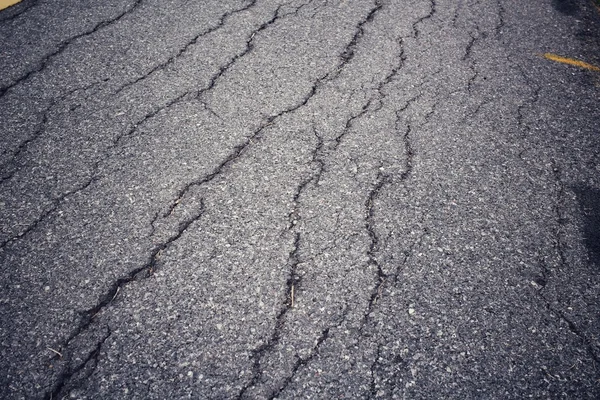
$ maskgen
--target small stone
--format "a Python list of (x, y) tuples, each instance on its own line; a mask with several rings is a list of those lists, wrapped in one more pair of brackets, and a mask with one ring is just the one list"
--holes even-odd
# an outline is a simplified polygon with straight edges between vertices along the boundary
[(191, 378), (193, 378), (193, 371), (188, 371), (187, 376)]
[(49, 291), (50, 290), (50, 286), (45, 286), (44, 289), (45, 291)]
[(415, 309), (413, 308), (409, 308), (408, 311), (409, 315), (414, 315), (415, 313)]

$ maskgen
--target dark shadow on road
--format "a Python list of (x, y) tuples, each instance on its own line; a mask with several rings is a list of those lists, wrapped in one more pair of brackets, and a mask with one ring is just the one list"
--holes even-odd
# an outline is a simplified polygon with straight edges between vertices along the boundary
[(573, 15), (579, 10), (579, 6), (576, 0), (553, 0), (552, 3), (555, 9), (560, 12), (567, 15)]
[(583, 230), (585, 244), (587, 248), (591, 262), (600, 267), (600, 190), (584, 186), (579, 186), (574, 188), (579, 203), (583, 218), (584, 223)]

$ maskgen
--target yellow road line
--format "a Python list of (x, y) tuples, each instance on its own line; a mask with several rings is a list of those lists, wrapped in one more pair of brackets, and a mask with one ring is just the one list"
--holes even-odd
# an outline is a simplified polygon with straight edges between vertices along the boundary
[(555, 54), (549, 53), (544, 53), (542, 56), (549, 60), (574, 66), (594, 71), (600, 72), (600, 68), (594, 65), (578, 60), (566, 57), (563, 57)]
[(22, 0), (0, 0), (0, 10), (7, 8), (11, 6), (20, 2)]

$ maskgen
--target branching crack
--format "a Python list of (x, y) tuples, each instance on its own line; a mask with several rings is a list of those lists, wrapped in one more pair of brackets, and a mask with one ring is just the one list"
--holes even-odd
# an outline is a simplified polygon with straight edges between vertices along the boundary
[(295, 232), (295, 236), (294, 245), (289, 254), (288, 261), (289, 275), (286, 284), (286, 294), (284, 303), (276, 317), (274, 329), (268, 341), (252, 351), (250, 358), (253, 362), (252, 367), (253, 375), (249, 382), (243, 387), (237, 397), (238, 399), (242, 399), (247, 391), (259, 383), (262, 377), (261, 362), (265, 355), (276, 346), (280, 339), (285, 316), (290, 311), (293, 306), (294, 298), (294, 292), (301, 280), (296, 271), (297, 267), (300, 262), (299, 257), (300, 240), (301, 236), (299, 232)]
[[(397, 283), (400, 270), (406, 263), (417, 243), (414, 243), (409, 251), (404, 253), (405, 256), (403, 260), (398, 266), (394, 274), (386, 274), (377, 259), (376, 255), (380, 248), (380, 240), (375, 228), (374, 217), (375, 216), (374, 203), (385, 185), (392, 181), (391, 177), (383, 173), (381, 167), (378, 173), (376, 182), (368, 196), (365, 205), (366, 212), (365, 219), (365, 226), (370, 239), (370, 244), (367, 253), (369, 259), (368, 265), (377, 267), (376, 282), (371, 293), (366, 311), (364, 313), (360, 329), (361, 331), (366, 325), (368, 321), (376, 303), (381, 296), (385, 285), (388, 280), (393, 279), (393, 283)], [(400, 175), (400, 181), (404, 182), (412, 175), (414, 152), (411, 141), (411, 126), (409, 123), (403, 135), (403, 140), (405, 148), (406, 158), (404, 170)], [(410, 105), (421, 96), (417, 95), (406, 102), (404, 106), (396, 111), (396, 131), (400, 131), (400, 124), (403, 112), (407, 110)], [(419, 246), (427, 232), (425, 229), (425, 232), (418, 242)]]
[(310, 354), (304, 358), (298, 357), (297, 358), (290, 375), (286, 377), (282, 383), (277, 390), (274, 390), (272, 394), (268, 398), (269, 400), (273, 400), (277, 398), (288, 386), (293, 380), (299, 370), (303, 367), (309, 364), (318, 354), (321, 346), (329, 337), (331, 326), (322, 331), (314, 346), (311, 350)]
[(335, 138), (335, 142), (333, 145), (333, 150), (337, 149), (344, 138), (351, 130), (355, 121), (361, 118), (369, 112), (372, 104), (377, 102), (377, 106), (372, 111), (379, 111), (383, 106), (383, 100), (386, 96), (384, 92), (385, 87), (393, 81), (404, 64), (406, 58), (404, 53), (403, 38), (398, 39), (399, 52), (397, 56), (398, 62), (390, 71), (378, 85), (376, 90), (377, 94), (373, 96), (364, 104), (359, 112), (348, 119), (341, 133)]
[[(59, 347), (65, 353), (64, 349), (68, 349), (73, 340), (80, 336), (91, 328), (97, 316), (110, 304), (116, 299), (121, 289), (130, 283), (136, 281), (146, 279), (152, 276), (157, 269), (159, 260), (162, 253), (182, 236), (192, 224), (196, 222), (201, 218), (205, 211), (204, 202), (201, 200), (199, 210), (190, 217), (184, 220), (179, 223), (176, 231), (169, 237), (161, 243), (154, 246), (145, 264), (130, 271), (124, 276), (118, 279), (111, 284), (105, 294), (101, 296), (97, 304), (82, 313), (79, 325), (75, 330)], [(75, 368), (67, 366), (65, 371), (60, 375), (58, 382), (54, 385), (56, 389), (52, 391), (48, 398), (50, 398), (60, 391), (73, 374), (82, 368)], [(94, 359), (97, 355), (92, 354), (88, 359)], [(98, 349), (95, 353), (99, 352), (101, 345), (99, 345)]]
[(107, 332), (96, 345), (94, 348), (82, 362), (66, 367), (59, 376), (57, 382), (53, 385), (53, 389), (45, 395), (44, 399), (49, 400), (61, 398), (65, 398), (69, 391), (73, 389), (70, 384), (72, 379), (92, 362), (93, 364), (90, 370), (83, 376), (78, 379), (79, 383), (90, 377), (96, 368), (98, 361), (98, 357), (103, 346), (112, 333), (109, 327), (107, 327)]
[[(243, 387), (238, 396), (239, 399), (243, 398), (247, 391), (258, 383), (262, 377), (261, 360), (280, 340), (280, 331), (283, 325), (284, 317), (293, 304), (293, 290), (298, 279), (295, 275), (295, 267), (298, 263), (297, 253), (301, 234), (296, 233), (296, 240), (294, 248), (290, 255), (292, 269), (290, 278), (287, 283), (287, 296), (291, 302), (282, 309), (276, 318), (275, 329), (269, 341), (261, 346), (252, 353), (253, 365), (253, 376), (249, 383)], [(352, 39), (340, 56), (341, 61), (335, 69), (317, 80), (308, 96), (298, 105), (267, 120), (269, 124), (285, 113), (292, 112), (304, 105), (315, 95), (323, 82), (335, 79), (339, 74), (345, 65), (351, 61), (355, 54), (355, 49), (360, 39), (364, 34), (364, 25), (373, 20), (376, 14), (382, 7), (381, 2), (376, 2), (375, 6), (369, 13), (366, 18), (357, 25), (357, 29)], [(324, 169), (324, 163), (321, 157), (324, 145), (323, 138), (314, 130), (317, 142), (311, 161), (318, 164), (316, 173), (303, 180), (297, 188), (293, 198), (294, 208), (288, 217), (290, 224), (287, 230), (292, 230), (299, 217), (297, 209), (300, 197), (307, 185), (314, 181), (318, 181)], [(368, 254), (371, 261), (377, 266), (380, 277), (386, 278), (374, 255), (378, 246), (378, 239), (373, 226), (373, 201), (387, 180), (385, 176), (381, 175), (366, 204), (368, 209), (366, 219), (367, 228), (371, 238), (371, 244)], [(317, 353), (320, 346), (328, 337), (330, 328), (326, 328), (322, 333), (310, 355), (305, 358), (298, 358), (294, 366), (291, 374), (269, 398), (275, 398), (283, 391), (292, 380), (299, 368), (309, 363)], [(265, 127), (261, 127), (252, 135), (250, 139), (239, 148), (229, 157), (211, 174), (197, 184), (203, 184), (214, 178), (227, 164), (239, 156), (245, 148)], [(384, 97), (383, 90), (384, 86), (390, 83), (401, 67), (404, 60), (402, 40), (399, 40), (400, 47), (399, 62), (378, 86), (378, 92), (380, 99)], [(338, 145), (343, 136), (352, 126), (353, 121), (367, 113), (374, 99), (370, 99), (362, 108), (360, 112), (348, 120), (343, 133), (335, 139)], [(379, 281), (371, 302), (375, 302), (375, 297), (383, 280)], [(184, 189), (174, 204), (176, 205), (188, 189)], [(173, 206), (168, 213), (173, 212)]]
[[(168, 208), (163, 217), (170, 215), (188, 192), (193, 188), (202, 186), (209, 183), (242, 155), (252, 143), (258, 140), (265, 129), (273, 124), (283, 116), (292, 113), (305, 106), (318, 92), (322, 85), (338, 77), (342, 69), (354, 58), (354, 49), (364, 33), (364, 26), (367, 22), (372, 21), (376, 14), (383, 6), (377, 1), (375, 7), (368, 13), (367, 17), (358, 23), (355, 35), (339, 56), (340, 61), (334, 69), (317, 78), (308, 93), (296, 104), (266, 118), (265, 123), (260, 126), (240, 144), (234, 147), (232, 152), (210, 173), (191, 181), (179, 190), (175, 199)], [(237, 60), (250, 52), (254, 47), (254, 39), (256, 34), (270, 26), (278, 19), (294, 13), (294, 11), (280, 16), (281, 5), (276, 11), (273, 17), (251, 34), (247, 41), (246, 50), (232, 58), (228, 63), (220, 68), (219, 72), (212, 77), (208, 86), (197, 92), (196, 98), (200, 97), (215, 86), (217, 82), (231, 67)]]
[(207, 86), (197, 91), (194, 98), (199, 99), (206, 93), (212, 90), (220, 79), (227, 73), (238, 60), (244, 57), (252, 51), (255, 45), (254, 42), (257, 35), (272, 25), (280, 19), (284, 18), (290, 15), (295, 15), (295, 12), (302, 6), (300, 6), (295, 10), (282, 15), (280, 13), (283, 5), (279, 5), (271, 19), (265, 22), (249, 35), (246, 41), (246, 46), (244, 50), (233, 57), (226, 64), (221, 66), (216, 74), (211, 77)]
[(143, 0), (136, 0), (134, 3), (122, 12), (111, 19), (99, 22), (94, 27), (61, 42), (55, 51), (49, 54), (45, 55), (39, 64), (35, 69), (31, 70), (24, 74), (12, 83), (6, 86), (0, 88), (0, 98), (5, 95), (7, 91), (13, 88), (26, 80), (33, 75), (42, 71), (48, 66), (53, 59), (63, 53), (68, 46), (79, 39), (91, 35), (105, 27), (117, 22), (140, 6)]
[[(92, 167), (90, 177), (87, 181), (78, 185), (74, 188), (64, 193), (60, 196), (52, 200), (52, 205), (32, 222), (26, 229), (10, 238), (3, 241), (0, 245), (0, 249), (4, 248), (9, 243), (18, 240), (22, 238), (31, 232), (44, 220), (56, 211), (66, 199), (86, 189), (99, 179), (99, 170), (101, 165), (109, 156), (111, 151), (118, 147), (121, 141), (126, 137), (132, 136), (135, 131), (147, 121), (152, 118), (160, 112), (178, 102), (189, 93), (185, 93), (173, 99), (164, 106), (154, 110), (147, 114), (137, 122), (133, 124), (129, 131), (124, 134), (117, 136), (109, 146), (104, 150), (104, 156), (95, 162)], [(37, 136), (41, 135), (41, 131)], [(7, 178), (10, 179), (10, 174)]]

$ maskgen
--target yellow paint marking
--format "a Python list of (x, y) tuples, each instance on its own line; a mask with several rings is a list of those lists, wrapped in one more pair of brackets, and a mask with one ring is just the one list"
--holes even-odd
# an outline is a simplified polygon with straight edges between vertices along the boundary
[(578, 60), (570, 58), (560, 56), (555, 54), (549, 53), (544, 53), (542, 56), (549, 60), (574, 66), (594, 71), (600, 72), (600, 68), (591, 64)]
[(20, 2), (22, 0), (0, 0), (0, 10), (2, 10), (16, 4)]

